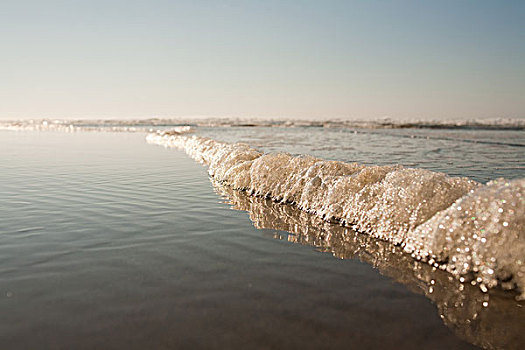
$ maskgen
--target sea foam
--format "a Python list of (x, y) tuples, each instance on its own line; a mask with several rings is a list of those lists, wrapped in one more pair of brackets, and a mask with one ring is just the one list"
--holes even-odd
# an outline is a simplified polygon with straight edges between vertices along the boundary
[[(28, 121), (0, 122), (0, 130), (15, 131), (46, 131), (69, 132), (126, 132), (130, 133), (137, 132), (153, 132), (150, 126), (139, 124), (134, 124), (124, 121), (105, 121), (85, 122), (61, 120), (30, 120)], [(175, 135), (194, 132), (193, 127), (186, 126), (173, 126), (166, 133), (166, 135)]]
[(296, 156), (286, 153), (263, 153), (243, 143), (232, 144), (196, 136), (184, 136), (171, 132), (157, 132), (147, 135), (147, 142), (183, 149), (193, 158), (209, 167), (209, 173), (216, 180), (238, 190), (244, 190), (251, 194), (295, 205), (299, 208), (328, 220), (334, 221), (400, 246), (415, 258), (447, 271), (457, 277), (460, 281), (478, 285), (484, 292), (498, 285), (506, 289), (518, 289), (520, 298), (525, 298), (525, 179), (506, 181), (502, 179), (484, 185), (467, 178), (451, 177), (444, 174), (421, 169), (407, 168), (399, 165), (385, 166), (366, 166), (359, 164), (324, 160), (310, 156)]

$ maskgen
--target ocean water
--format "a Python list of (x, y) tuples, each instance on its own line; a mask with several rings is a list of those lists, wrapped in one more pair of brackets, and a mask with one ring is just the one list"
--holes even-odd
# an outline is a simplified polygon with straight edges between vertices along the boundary
[[(521, 330), (525, 320), (522, 302), (515, 300), (516, 291), (496, 287), (485, 293), (477, 286), (457, 280), (454, 275), (414, 258), (396, 245), (330, 222), (292, 206), (253, 196), (208, 178), (207, 170), (178, 149), (165, 149), (146, 144), (143, 133), (117, 133), (5, 132), (0, 132), (0, 251), (1, 313), (9, 318), (0, 323), (1, 348), (175, 348), (351, 348), (472, 348), (520, 348), (525, 341)], [(502, 130), (460, 135), (456, 130), (412, 130), (416, 136), (401, 130), (342, 130), (305, 127), (291, 128), (196, 128), (196, 135), (228, 142), (246, 141), (243, 152), (253, 147), (265, 151), (285, 151), (295, 155), (310, 154), (320, 158), (371, 165), (397, 164), (471, 178), (473, 187), (501, 176), (511, 179), (523, 178), (522, 131)]]
[(521, 130), (426, 129), (373, 129), (296, 127), (292, 128), (260, 127), (256, 128), (242, 127), (202, 127), (198, 129), (198, 135), (229, 143), (244, 142), (255, 148), (268, 152), (288, 152), (295, 155), (308, 154), (327, 160), (334, 160), (346, 162), (356, 162), (367, 165), (384, 165), (401, 164), (405, 166), (446, 173), (452, 176), (464, 176), (483, 183), (501, 177), (508, 179), (525, 178), (525, 131)]

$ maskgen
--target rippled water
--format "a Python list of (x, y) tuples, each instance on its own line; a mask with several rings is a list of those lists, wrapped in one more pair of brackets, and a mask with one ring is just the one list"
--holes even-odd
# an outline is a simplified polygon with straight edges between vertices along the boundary
[[(487, 296), (467, 286), (467, 292), (444, 273), (408, 259), (394, 247), (316, 220), (287, 206), (280, 206), (219, 188), (215, 189), (228, 198), (227, 204), (215, 193), (204, 168), (179, 151), (146, 145), (143, 134), (0, 132), (0, 314), (0, 348), (322, 348), (472, 348), (467, 342), (489, 348), (519, 348), (524, 341), (519, 327), (525, 320), (521, 305), (507, 295), (493, 294), (488, 308), (483, 306)], [(268, 128), (260, 138), (262, 147), (279, 147), (279, 134)], [(217, 132), (236, 137), (246, 131), (222, 129)], [(488, 175), (483, 165), (470, 168), (480, 170), (480, 177)], [(316, 249), (332, 253), (343, 260), (319, 253)], [(299, 142), (297, 152), (310, 153)], [(312, 243), (317, 249), (292, 242)], [(337, 157), (345, 157), (342, 152), (330, 152)], [(248, 210), (253, 226), (245, 212), (230, 209)], [(288, 149), (293, 152), (292, 141), (288, 140)]]
[(481, 130), (399, 129), (356, 129), (342, 128), (338, 129), (305, 127), (289, 128), (262, 127), (252, 128), (232, 127), (228, 128), (198, 128), (198, 134), (227, 142), (243, 142), (266, 151), (285, 151), (295, 154), (309, 154), (325, 159), (374, 165), (401, 164), (410, 167), (416, 167), (446, 173), (452, 176), (464, 176), (483, 182), (500, 177), (512, 179), (525, 177), (525, 132), (508, 130)]

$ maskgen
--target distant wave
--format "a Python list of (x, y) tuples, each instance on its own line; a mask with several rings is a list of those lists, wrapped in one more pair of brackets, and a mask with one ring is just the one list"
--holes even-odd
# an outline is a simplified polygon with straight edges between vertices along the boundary
[[(110, 123), (96, 122), (86, 123), (88, 122), (81, 122), (61, 121), (57, 120), (53, 121), (42, 120), (40, 121), (28, 121), (6, 122), (0, 122), (0, 130), (21, 131), (48, 131), (71, 132), (88, 132), (92, 131), (103, 132), (150, 132), (154, 130), (150, 127), (138, 124), (129, 124), (124, 122), (118, 121)], [(194, 131), (192, 127), (187, 125), (183, 126), (174, 126), (169, 129), (170, 134), (177, 134), (190, 133)]]
[(444, 174), (421, 169), (406, 168), (402, 166), (365, 166), (361, 164), (327, 161), (310, 156), (295, 156), (285, 153), (263, 153), (245, 144), (230, 144), (196, 136), (190, 137), (158, 132), (147, 135), (147, 142), (183, 149), (196, 160), (209, 166), (209, 174), (222, 183), (254, 195), (270, 198), (279, 202), (292, 204), (303, 210), (321, 217), (326, 220), (337, 221), (356, 230), (393, 243), (400, 246), (415, 258), (447, 271), (463, 282), (469, 282), (484, 291), (499, 285), (505, 289), (518, 289), (521, 293), (520, 298), (525, 298), (525, 196), (525, 179), (506, 181), (502, 179), (483, 185), (467, 178), (450, 177)]
[(347, 120), (333, 119), (319, 120), (261, 119), (239, 118), (189, 118), (163, 119), (158, 118), (142, 119), (110, 120), (54, 120), (49, 119), (0, 122), (0, 128), (13, 127), (42, 130), (48, 128), (69, 128), (100, 129), (118, 131), (148, 131), (152, 126), (156, 129), (160, 127), (169, 127), (185, 125), (196, 126), (227, 127), (313, 127), (336, 128), (393, 129), (462, 129), (485, 130), (525, 130), (525, 119), (517, 118), (504, 118), (457, 120), (399, 120), (386, 118), (369, 120)]

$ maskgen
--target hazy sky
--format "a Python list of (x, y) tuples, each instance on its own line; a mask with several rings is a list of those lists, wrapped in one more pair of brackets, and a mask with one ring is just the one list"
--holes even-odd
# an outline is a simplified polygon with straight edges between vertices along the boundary
[(256, 116), (306, 118), (371, 118), (387, 116), (405, 118), (525, 117), (525, 1), (445, 1), (333, 1), (269, 0), (247, 1), (71, 0), (65, 1), (43, 0), (0, 0), (0, 119), (53, 117), (58, 118), (105, 118), (170, 117), (199, 115), (216, 116)]

